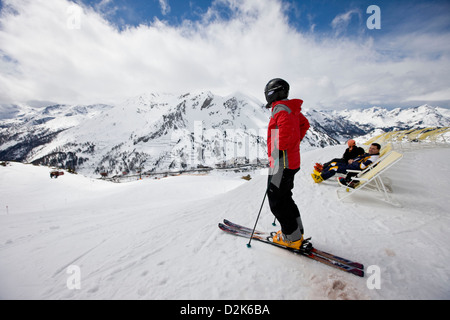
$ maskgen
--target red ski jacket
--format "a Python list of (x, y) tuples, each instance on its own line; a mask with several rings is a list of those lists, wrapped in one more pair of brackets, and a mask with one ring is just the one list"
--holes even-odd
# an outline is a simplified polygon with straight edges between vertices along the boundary
[(309, 122), (305, 116), (301, 113), (301, 108), (303, 101), (299, 99), (285, 100), (272, 103), (272, 115), (269, 122), (267, 144), (268, 142), (268, 154), (271, 168), (273, 168), (279, 158), (281, 168), (296, 169), (300, 168), (300, 143), (303, 139), (310, 126)]

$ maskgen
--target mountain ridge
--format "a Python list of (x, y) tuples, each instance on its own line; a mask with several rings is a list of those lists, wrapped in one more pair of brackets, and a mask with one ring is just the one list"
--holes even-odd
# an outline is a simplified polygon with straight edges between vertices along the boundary
[[(41, 108), (35, 108), (25, 105), (7, 108), (8, 117), (0, 120), (0, 160), (11, 160), (74, 169), (83, 174), (93, 176), (104, 174), (115, 175), (125, 173), (189, 170), (201, 167), (230, 167), (242, 165), (267, 163), (266, 131), (270, 113), (259, 100), (238, 92), (227, 96), (218, 96), (209, 91), (177, 95), (168, 93), (146, 93), (129, 99), (115, 106), (102, 104), (88, 105), (65, 105), (57, 104)], [(312, 125), (301, 146), (304, 150), (340, 144), (348, 139), (369, 134), (379, 129), (386, 131), (435, 126), (450, 126), (450, 110), (424, 105), (414, 108), (389, 110), (377, 107), (354, 110), (332, 111), (302, 110)]]

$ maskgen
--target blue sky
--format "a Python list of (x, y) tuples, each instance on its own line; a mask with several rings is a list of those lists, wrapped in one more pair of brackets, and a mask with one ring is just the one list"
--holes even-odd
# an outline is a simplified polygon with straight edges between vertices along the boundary
[[(305, 32), (311, 31), (314, 25), (314, 32), (327, 34), (335, 32), (332, 26), (333, 20), (341, 14), (353, 11), (345, 31), (347, 36), (366, 34), (372, 36), (377, 36), (392, 32), (410, 32), (412, 28), (425, 29), (429, 32), (449, 31), (450, 25), (450, 1), (446, 0), (375, 0), (354, 0), (350, 1), (340, 0), (283, 0), (283, 4), (291, 25), (300, 31)], [(199, 21), (212, 5), (214, 1), (210, 0), (114, 0), (107, 1), (91, 0), (78, 0), (83, 3), (105, 13), (105, 17), (119, 28), (130, 26), (136, 26), (140, 24), (151, 24), (155, 18), (166, 21), (172, 25), (180, 25), (184, 20)], [(365, 10), (371, 5), (378, 5), (382, 11), (383, 27), (378, 33), (374, 32), (370, 34), (364, 26), (369, 15)], [(227, 5), (217, 5), (221, 10), (221, 17), (225, 19), (231, 17), (231, 11)], [(440, 19), (439, 23), (435, 23), (434, 19)]]
[[(291, 83), (291, 95), (305, 100), (305, 106), (310, 108), (329, 109), (370, 107), (374, 105), (391, 107), (427, 104), (450, 108), (450, 1), (398, 0), (213, 0), (133, 0), (0, 0), (0, 103), (35, 100), (63, 103), (116, 103), (129, 97), (146, 92), (168, 92), (179, 93), (208, 90), (221, 95), (227, 95), (239, 91), (263, 101), (262, 90), (270, 78), (283, 77)], [(381, 29), (368, 29), (366, 22), (372, 16), (366, 12), (370, 5), (377, 5), (380, 9)]]

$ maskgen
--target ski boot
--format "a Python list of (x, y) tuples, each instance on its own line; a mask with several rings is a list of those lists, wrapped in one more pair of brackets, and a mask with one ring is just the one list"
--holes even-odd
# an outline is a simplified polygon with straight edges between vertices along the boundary
[(286, 239), (285, 240), (285, 235), (280, 231), (277, 232), (273, 234), (272, 238), (272, 242), (273, 242), (280, 245), (291, 248), (296, 250), (300, 250), (301, 247), (303, 242), (303, 235), (300, 240), (294, 241), (290, 241)]
[(338, 181), (340, 185), (349, 187), (354, 189), (355, 188), (359, 185), (359, 182), (357, 181), (347, 181), (344, 177), (340, 177), (339, 179), (338, 177)]
[(314, 167), (314, 170), (318, 172), (319, 173), (323, 171), (323, 165), (319, 163), (316, 163)]
[(324, 180), (321, 175), (321, 174), (314, 173), (310, 175), (312, 176), (312, 177), (315, 182), (316, 183), (320, 183), (324, 181)]

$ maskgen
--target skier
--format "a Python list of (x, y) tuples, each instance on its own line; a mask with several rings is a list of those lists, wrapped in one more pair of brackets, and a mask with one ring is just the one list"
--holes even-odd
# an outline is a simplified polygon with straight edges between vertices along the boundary
[(300, 249), (303, 239), (304, 230), (300, 215), (299, 209), (292, 198), (292, 190), (294, 186), (294, 176), (300, 169), (300, 144), (307, 132), (310, 126), (309, 122), (305, 116), (301, 113), (301, 108), (303, 101), (299, 99), (288, 100), (290, 86), (285, 80), (277, 78), (270, 81), (265, 88), (265, 96), (268, 103), (266, 107), (271, 109), (272, 113), (268, 128), (268, 152), (270, 164), (267, 193), (270, 207), (272, 212), (281, 225), (281, 229), (273, 238), (273, 242), (296, 249)]

